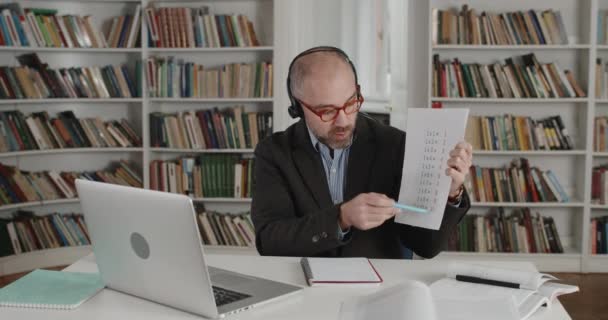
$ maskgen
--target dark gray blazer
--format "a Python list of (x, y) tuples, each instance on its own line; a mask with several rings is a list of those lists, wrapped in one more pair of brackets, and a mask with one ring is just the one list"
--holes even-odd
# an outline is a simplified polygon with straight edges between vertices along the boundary
[[(454, 228), (470, 207), (470, 200), (465, 191), (459, 208), (446, 205), (445, 214), (439, 230), (431, 230), (394, 223), (393, 218), (380, 226), (366, 231), (351, 228), (351, 235), (342, 242), (338, 237), (338, 225), (339, 205), (333, 205), (320, 156), (313, 148), (305, 122), (301, 120), (282, 132), (276, 133), (259, 143), (255, 151), (255, 184), (252, 207), (252, 217), (255, 228), (257, 249), (261, 255), (290, 256), (308, 256), (390, 258), (404, 258), (404, 245), (420, 256), (430, 258), (438, 254), (446, 245), (449, 232)], [(405, 133), (397, 129), (360, 116), (357, 121), (354, 140), (349, 155), (344, 194), (345, 202), (361, 193), (374, 192), (384, 194), (393, 199), (398, 199), (403, 166)]]

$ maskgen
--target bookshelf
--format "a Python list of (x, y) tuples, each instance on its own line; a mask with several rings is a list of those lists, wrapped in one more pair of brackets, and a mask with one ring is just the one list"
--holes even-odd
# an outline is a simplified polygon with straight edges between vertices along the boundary
[[(135, 148), (82, 148), (20, 151), (0, 153), (0, 161), (5, 164), (19, 167), (24, 170), (36, 171), (52, 169), (59, 171), (78, 171), (103, 169), (109, 162), (123, 159), (135, 162), (141, 170), (145, 188), (150, 188), (149, 163), (154, 160), (170, 160), (185, 156), (195, 156), (210, 153), (242, 154), (247, 157), (253, 157), (253, 148), (195, 150), (191, 149), (157, 148), (151, 146), (149, 114), (153, 112), (165, 112), (169, 113), (210, 109), (214, 107), (221, 109), (240, 105), (247, 112), (275, 112), (275, 97), (251, 98), (158, 98), (149, 96), (145, 80), (145, 69), (142, 68), (142, 96), (134, 98), (14, 99), (0, 99), (0, 111), (19, 110), (26, 114), (45, 110), (52, 116), (63, 110), (72, 110), (78, 118), (99, 116), (104, 120), (127, 119), (143, 140), (143, 146)], [(275, 42), (275, 17), (277, 9), (274, 0), (242, 0), (236, 1), (214, 0), (205, 1), (145, 0), (22, 0), (16, 1), (4, 1), (0, 4), (18, 2), (22, 8), (41, 8), (58, 9), (58, 14), (93, 15), (93, 24), (106, 34), (109, 21), (114, 17), (133, 13), (136, 7), (146, 8), (153, 4), (155, 8), (172, 7), (184, 7), (197, 8), (207, 6), (211, 14), (243, 14), (253, 23), (260, 47), (178, 48), (153, 48), (148, 46), (148, 35), (145, 19), (141, 19), (141, 46), (134, 48), (77, 48), (0, 46), (0, 65), (17, 66), (16, 56), (27, 53), (35, 53), (52, 68), (75, 66), (95, 66), (125, 64), (134, 69), (135, 61), (145, 61), (150, 57), (173, 57), (209, 67), (214, 67), (234, 63), (254, 63), (264, 61), (275, 63), (277, 50)], [(44, 250), (0, 258), (0, 275), (18, 272), (40, 267), (68, 264), (91, 252), (90, 246)], [(18, 209), (26, 209), (42, 214), (50, 212), (81, 212), (78, 198), (47, 201), (38, 201), (0, 206), (0, 217), (4, 217)], [(205, 205), (206, 209), (227, 212), (236, 212), (248, 211), (251, 204), (251, 198), (211, 198), (205, 197), (192, 199)], [(204, 246), (212, 253), (232, 253), (257, 254), (255, 249), (218, 246)], [(272, 86), (279, 91), (283, 86)]]
[[(560, 0), (548, 2), (533, 2), (521, 0), (488, 2), (484, 1), (435, 0), (422, 4), (415, 4), (410, 15), (419, 32), (408, 43), (417, 47), (410, 61), (426, 61), (426, 64), (409, 63), (414, 74), (429, 74), (426, 80), (411, 84), (410, 91), (416, 93), (412, 99), (416, 106), (431, 106), (431, 102), (440, 102), (444, 108), (466, 107), (470, 109), (470, 115), (481, 116), (491, 116), (509, 114), (538, 118), (560, 115), (575, 143), (574, 150), (494, 151), (474, 150), (474, 163), (483, 167), (500, 167), (509, 163), (512, 158), (523, 157), (542, 170), (551, 169), (558, 177), (571, 199), (565, 203), (499, 203), (477, 202), (472, 204), (471, 213), (483, 214), (494, 207), (503, 207), (506, 211), (527, 206), (533, 211), (554, 218), (566, 252), (562, 254), (443, 252), (439, 258), (471, 260), (485, 259), (492, 260), (522, 260), (534, 262), (540, 270), (555, 271), (608, 272), (608, 259), (603, 255), (590, 255), (590, 221), (592, 217), (607, 215), (608, 205), (593, 204), (591, 197), (591, 174), (594, 166), (608, 163), (608, 153), (594, 151), (594, 117), (608, 114), (608, 100), (595, 97), (595, 58), (608, 59), (608, 45), (597, 42), (598, 26), (598, 12), (608, 9), (608, 0)], [(434, 97), (432, 85), (433, 55), (438, 54), (441, 61), (452, 61), (455, 57), (464, 63), (478, 63), (485, 64), (499, 62), (503, 65), (506, 58), (521, 56), (533, 52), (541, 63), (557, 62), (562, 69), (571, 69), (576, 80), (585, 90), (587, 96), (572, 98), (460, 98)], [(536, 45), (489, 45), (433, 44), (433, 9), (445, 10), (454, 9), (459, 13), (464, 3), (478, 15), (485, 11), (498, 14), (507, 12), (550, 9), (560, 11), (567, 31), (568, 44)]]

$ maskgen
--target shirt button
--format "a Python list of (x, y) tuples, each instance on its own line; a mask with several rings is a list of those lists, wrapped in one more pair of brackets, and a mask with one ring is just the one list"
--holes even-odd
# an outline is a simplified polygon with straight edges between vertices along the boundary
[(332, 168), (331, 171), (332, 173), (336, 173), (336, 169), (334, 168)]
[(315, 243), (319, 241), (319, 237), (318, 235), (314, 235), (312, 238), (312, 242)]

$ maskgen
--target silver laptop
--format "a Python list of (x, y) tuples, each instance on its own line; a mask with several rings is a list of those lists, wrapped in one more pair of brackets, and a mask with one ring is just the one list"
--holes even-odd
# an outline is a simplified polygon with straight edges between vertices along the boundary
[(216, 318), (251, 308), (265, 302), (297, 292), (301, 287), (277, 282), (207, 266), (192, 200), (186, 196), (83, 180), (75, 180), (85, 218), (91, 237), (93, 250), (102, 279), (109, 288), (189, 312), (211, 318)]

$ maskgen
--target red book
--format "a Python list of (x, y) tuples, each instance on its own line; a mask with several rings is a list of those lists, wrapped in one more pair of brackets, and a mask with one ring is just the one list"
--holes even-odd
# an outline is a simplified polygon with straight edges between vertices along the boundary
[(16, 169), (9, 167), (5, 166), (0, 163), (0, 175), (2, 175), (8, 183), (10, 188), (15, 194), (20, 201), (21, 202), (26, 202), (28, 201), (23, 191), (15, 182), (13, 178), (14, 172)]
[(535, 253), (539, 252), (537, 248), (536, 247), (536, 243), (534, 239), (534, 230), (532, 226), (532, 220), (529, 208), (525, 208), (523, 211), (524, 215), (524, 225), (526, 230), (527, 236), (528, 245), (531, 253)]
[(532, 203), (533, 202), (540, 202), (540, 199), (531, 174), (531, 170), (527, 159), (522, 158), (521, 160), (522, 166), (523, 171), (524, 169), (524, 175), (526, 180), (527, 188), (529, 188)]

